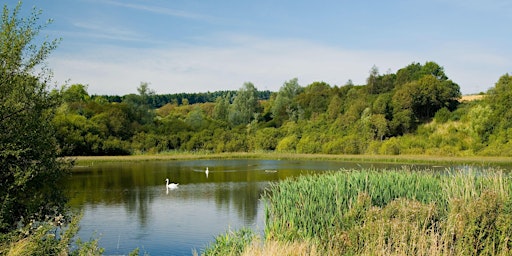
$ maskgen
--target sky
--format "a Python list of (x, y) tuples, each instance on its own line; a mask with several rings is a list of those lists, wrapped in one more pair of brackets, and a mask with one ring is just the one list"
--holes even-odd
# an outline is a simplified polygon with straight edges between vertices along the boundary
[[(48, 57), (48, 65), (53, 70), (55, 83), (59, 85), (82, 84), (87, 85), (89, 94), (123, 95), (136, 92), (142, 82), (149, 83), (149, 88), (160, 94), (206, 92), (241, 89), (245, 82), (251, 82), (259, 90), (277, 91), (288, 79), (297, 78), (302, 87), (317, 81), (323, 81), (333, 86), (341, 86), (352, 80), (354, 84), (365, 84), (371, 68), (375, 65), (381, 74), (392, 73), (414, 62), (423, 64), (428, 61), (434, 61), (443, 67), (448, 77), (459, 85), (463, 94), (484, 92), (493, 87), (501, 76), (512, 71), (512, 37), (508, 29), (512, 21), (512, 1), (506, 0), (378, 0), (338, 1), (268, 0), (253, 1), (235, 0), (53, 0), (44, 1), (24, 0), (23, 11), (29, 13), (33, 5), (42, 10), (42, 20), (50, 19), (54, 21), (41, 34), (50, 38), (62, 38), (58, 48)], [(13, 6), (17, 1), (9, 0)]]

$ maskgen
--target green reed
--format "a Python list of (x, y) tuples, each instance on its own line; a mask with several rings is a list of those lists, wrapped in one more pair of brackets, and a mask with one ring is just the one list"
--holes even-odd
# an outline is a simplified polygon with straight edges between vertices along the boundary
[[(379, 251), (395, 254), (422, 254), (427, 255), (435, 250), (449, 254), (458, 252), (476, 255), (482, 252), (507, 252), (512, 245), (512, 221), (507, 220), (512, 216), (512, 201), (509, 196), (512, 189), (510, 178), (499, 172), (448, 171), (443, 172), (404, 170), (342, 170), (325, 175), (304, 176), (275, 184), (264, 194), (266, 218), (265, 236), (268, 240), (307, 241), (312, 242), (327, 250), (336, 248), (350, 254), (374, 254)], [(367, 247), (373, 243), (373, 247)]]

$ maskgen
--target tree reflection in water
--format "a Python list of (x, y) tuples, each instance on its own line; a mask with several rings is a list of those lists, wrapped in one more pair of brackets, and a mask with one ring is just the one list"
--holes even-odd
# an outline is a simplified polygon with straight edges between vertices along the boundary
[[(154, 161), (103, 163), (88, 167), (77, 167), (66, 185), (69, 194), (71, 207), (83, 209), (85, 213), (81, 223), (81, 231), (85, 239), (97, 232), (101, 234), (100, 245), (106, 248), (105, 254), (126, 254), (136, 247), (143, 247), (146, 252), (153, 255), (190, 254), (192, 248), (203, 248), (217, 236), (228, 229), (248, 226), (263, 230), (263, 207), (260, 197), (269, 183), (291, 177), (312, 173), (337, 170), (341, 168), (385, 168), (402, 167), (393, 165), (379, 166), (372, 164), (339, 162), (333, 161), (289, 160), (248, 160), (238, 159), (234, 160)], [(178, 189), (167, 191), (165, 184), (166, 177), (172, 182), (180, 184)], [(209, 167), (208, 177), (205, 174), (205, 167)]]

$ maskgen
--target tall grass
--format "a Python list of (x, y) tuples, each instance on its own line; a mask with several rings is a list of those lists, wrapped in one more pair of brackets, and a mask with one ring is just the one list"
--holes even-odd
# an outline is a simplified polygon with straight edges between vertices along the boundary
[(412, 255), (482, 255), (507, 255), (512, 247), (512, 201), (509, 196), (512, 189), (510, 179), (499, 172), (478, 173), (457, 171), (444, 173), (424, 172), (417, 172), (409, 170), (370, 170), (350, 171), (344, 170), (333, 174), (304, 177), (294, 180), (289, 180), (273, 185), (265, 195), (266, 207), (266, 224), (265, 231), (266, 239), (291, 242), (306, 241), (314, 244), (322, 251), (332, 254), (360, 254), (383, 255), (393, 254)]
[[(226, 256), (241, 255), (245, 248), (249, 246), (255, 237), (254, 233), (251, 229), (245, 228), (241, 229), (236, 231), (229, 231), (224, 234), (218, 235), (215, 239), (215, 241), (202, 252), (202, 255), (209, 256)], [(193, 255), (198, 255), (194, 250)]]
[(250, 242), (244, 238), (244, 250), (238, 244), (236, 252), (229, 255), (432, 255), (512, 255), (512, 184), (511, 177), (499, 171), (490, 170), (477, 172), (465, 167), (465, 170), (440, 172), (416, 171), (408, 169), (396, 170), (342, 170), (328, 174), (301, 177), (287, 180), (272, 185), (264, 194), (266, 221), (264, 242)]
[[(424, 173), (409, 171), (384, 171), (372, 170), (352, 171), (342, 170), (342, 171), (326, 175), (305, 176), (295, 180), (287, 180), (272, 186), (264, 197), (266, 208), (266, 226), (265, 231), (268, 237), (287, 240), (306, 239), (316, 239), (329, 238), (341, 228), (346, 229), (357, 224), (361, 218), (360, 214), (364, 213), (369, 206), (383, 206), (395, 199), (400, 198), (415, 200), (424, 203), (437, 202), (444, 204), (446, 200), (443, 194), (443, 190), (440, 181), (442, 175), (431, 172)], [(357, 198), (362, 194), (369, 195), (368, 205), (361, 205), (357, 203)]]

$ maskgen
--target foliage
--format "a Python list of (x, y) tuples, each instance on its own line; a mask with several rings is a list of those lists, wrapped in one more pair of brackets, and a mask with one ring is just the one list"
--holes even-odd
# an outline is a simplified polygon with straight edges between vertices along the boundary
[[(20, 222), (24, 226), (30, 221), (41, 221), (44, 216), (54, 216), (62, 213), (66, 201), (62, 192), (59, 188), (59, 180), (66, 174), (70, 164), (58, 158), (57, 143), (54, 136), (54, 128), (49, 120), (53, 117), (55, 108), (59, 102), (57, 97), (49, 93), (48, 84), (51, 77), (44, 65), (44, 60), (57, 45), (59, 40), (44, 42), (39, 46), (32, 44), (36, 39), (39, 33), (46, 25), (38, 25), (39, 12), (35, 10), (28, 18), (20, 18), (21, 2), (11, 12), (4, 4), (0, 36), (0, 103), (0, 165), (2, 169), (0, 173), (0, 232), (4, 233), (15, 229)], [(36, 71), (37, 67), (43, 67), (40, 71)]]
[(487, 125), (493, 128), (487, 128), (490, 129), (499, 130), (511, 128), (512, 126), (512, 117), (510, 111), (511, 106), (510, 103), (510, 99), (512, 99), (512, 77), (508, 73), (500, 77), (494, 88), (490, 89), (486, 101), (489, 105), (492, 110), (492, 117)]
[(404, 255), (443, 255), (447, 254), (460, 255), (508, 255), (511, 249), (512, 213), (510, 195), (512, 188), (510, 177), (490, 170), (484, 175), (473, 172), (469, 169), (443, 174), (417, 172), (409, 170), (346, 170), (342, 170), (329, 175), (305, 176), (275, 184), (265, 193), (266, 219), (265, 235), (268, 241), (277, 241), (299, 243), (313, 243), (326, 254), (349, 255), (399, 254)]
[(217, 236), (212, 244), (208, 246), (205, 250), (201, 255), (207, 256), (212, 255), (217, 256), (215, 255), (230, 256), (241, 255), (244, 249), (249, 245), (255, 237), (255, 235), (251, 229), (243, 228), (234, 232), (233, 231), (229, 231), (222, 235)]
[(79, 227), (79, 222), (82, 216), (81, 214), (76, 214), (67, 225), (64, 216), (60, 215), (42, 222), (32, 222), (12, 233), (8, 239), (0, 241), (0, 254), (5, 255), (75, 255), (79, 256), (86, 255), (102, 255), (104, 249), (98, 246), (98, 239), (92, 239), (86, 242), (76, 237)]
[(138, 89), (139, 93), (116, 97), (88, 96), (85, 86), (77, 84), (66, 86), (53, 94), (65, 98), (52, 122), (57, 126), (57, 136), (61, 155), (116, 155), (178, 151), (240, 152), (263, 150), (296, 153), (358, 154), (419, 154), (459, 156), (480, 155), (512, 156), (511, 132), (507, 117), (510, 77), (505, 74), (483, 100), (459, 102), (460, 96), (459, 86), (450, 80), (441, 66), (434, 62), (424, 63), (413, 63), (393, 73), (379, 74), (377, 66), (371, 69), (366, 85), (355, 85), (350, 82), (342, 86), (332, 86), (324, 82), (314, 82), (304, 87), (300, 86), (297, 78), (284, 82), (279, 91), (271, 94), (257, 90), (253, 83), (247, 82), (237, 91), (222, 91), (197, 95), (198, 99), (191, 100), (186, 93), (157, 109), (152, 108), (158, 95), (154, 94), (147, 83), (142, 83)]
[[(39, 25), (40, 11), (34, 8), (31, 14), (25, 18), (19, 17), (22, 5), (21, 1), (10, 11), (5, 3), (2, 14), (0, 40), (0, 167), (0, 255), (99, 255), (103, 252), (97, 245), (97, 240), (79, 244), (78, 251), (70, 251), (72, 240), (78, 231), (79, 216), (72, 217), (66, 206), (67, 200), (61, 188), (61, 183), (71, 168), (72, 162), (59, 158), (59, 143), (61, 151), (66, 147), (56, 139), (55, 118), (73, 128), (75, 124), (81, 129), (80, 124), (85, 119), (81, 114), (86, 114), (81, 107), (86, 102), (90, 100), (83, 85), (72, 86), (64, 95), (50, 90), (51, 74), (44, 61), (51, 51), (55, 49), (60, 40), (44, 41), (37, 45), (32, 42), (41, 42), (38, 38), (39, 33), (50, 22)], [(69, 106), (76, 108), (80, 114), (68, 116), (58, 119), (58, 112), (64, 111)], [(81, 139), (77, 129), (72, 129), (68, 146), (75, 144), (73, 139)], [(108, 133), (120, 132), (120, 128), (114, 126)], [(96, 119), (94, 125), (102, 122)], [(116, 125), (109, 122), (104, 125)]]
[(257, 90), (251, 82), (247, 82), (237, 93), (229, 110), (229, 121), (235, 126), (248, 124), (253, 118), (255, 113), (258, 106)]
[(284, 83), (275, 97), (271, 110), (273, 119), (280, 123), (284, 120), (290, 120), (297, 121), (299, 114), (299, 107), (296, 101), (296, 97), (301, 93), (303, 89), (299, 84), (297, 77)]

